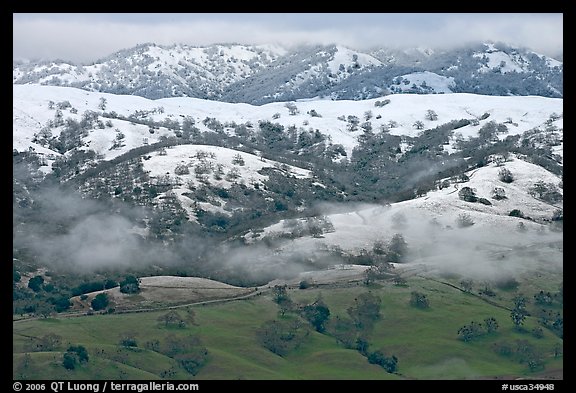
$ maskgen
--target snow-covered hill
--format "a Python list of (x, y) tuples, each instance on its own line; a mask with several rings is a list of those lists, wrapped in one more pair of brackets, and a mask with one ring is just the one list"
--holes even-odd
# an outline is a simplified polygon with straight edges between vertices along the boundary
[[(514, 49), (497, 48), (494, 44), (486, 43), (484, 51), (477, 51), (471, 56), (482, 59), (482, 64), (478, 71), (481, 72), (498, 72), (504, 74), (509, 72), (524, 73), (529, 73), (534, 72), (534, 67), (529, 57)], [(562, 68), (562, 62), (533, 52), (530, 55), (538, 58), (546, 64), (544, 65), (552, 69), (556, 67)]]
[[(377, 242), (387, 244), (394, 235), (403, 235), (409, 250), (403, 268), (408, 269), (414, 265), (424, 265), (429, 270), (438, 270), (444, 274), (459, 274), (480, 279), (492, 280), (504, 277), (512, 273), (522, 273), (538, 267), (550, 270), (562, 271), (562, 232), (554, 231), (549, 225), (554, 214), (563, 209), (563, 202), (549, 203), (534, 196), (532, 190), (538, 183), (556, 187), (561, 183), (561, 178), (536, 165), (527, 162), (517, 157), (512, 157), (506, 162), (494, 162), (484, 167), (468, 172), (469, 181), (434, 190), (416, 199), (391, 204), (350, 206), (326, 205), (324, 220), (334, 228), (320, 236), (306, 236), (283, 242), (274, 252), (289, 255), (307, 250), (311, 253), (321, 250), (337, 249), (353, 255), (371, 251)], [(245, 237), (251, 244), (261, 239), (283, 239), (293, 229), (294, 223), (283, 220), (256, 233), (248, 233)], [(478, 197), (486, 198), (490, 204), (468, 202), (459, 197), (459, 191), (463, 186), (472, 188)], [(515, 181), (506, 184), (498, 178), (503, 167), (513, 174)], [(507, 198), (495, 199), (493, 192), (498, 187)], [(509, 214), (516, 209), (520, 210), (525, 218)], [(468, 217), (470, 225), (462, 225), (462, 217)]]
[(172, 97), (191, 97), (231, 102), (241, 102), (259, 105), (266, 103), (323, 97), (347, 100), (358, 100), (379, 97), (386, 93), (441, 93), (460, 92), (496, 95), (538, 95), (552, 97), (563, 97), (563, 63), (529, 50), (498, 43), (481, 43), (461, 48), (443, 51), (426, 48), (409, 48), (402, 50), (376, 49), (367, 53), (339, 45), (309, 46), (288, 49), (273, 45), (257, 45), (222, 44), (203, 47), (192, 47), (185, 45), (162, 46), (153, 44), (144, 44), (117, 52), (92, 64), (79, 65), (55, 60), (39, 63), (18, 63), (13, 65), (13, 84), (39, 84), (77, 87), (91, 91), (137, 95), (153, 99)]
[[(146, 265), (164, 257), (168, 261), (217, 261), (209, 268), (199, 262), (193, 274), (217, 274), (221, 277), (238, 277), (238, 271), (259, 282), (341, 263), (358, 263), (333, 251), (338, 249), (357, 255), (402, 233), (410, 249), (409, 262), (431, 265), (466, 258), (479, 267), (497, 264), (501, 254), (518, 262), (529, 252), (529, 262), (558, 264), (561, 235), (550, 223), (562, 214), (563, 99), (537, 96), (490, 96), (466, 93), (385, 95), (361, 101), (351, 100), (310, 99), (254, 105), (181, 97), (152, 100), (137, 96), (93, 92), (71, 87), (14, 84), (13, 91), (14, 206), (15, 248), (20, 256), (31, 247), (57, 263), (87, 266), (127, 266), (126, 254)], [(485, 202), (464, 202), (459, 192), (466, 186)], [(96, 246), (75, 254), (78, 240), (94, 237)], [(505, 184), (498, 176), (503, 167), (511, 172), (515, 181)], [(83, 195), (80, 201), (64, 195), (72, 189)], [(474, 225), (459, 227), (464, 212)], [(112, 248), (95, 261), (91, 253)], [(378, 205), (349, 205), (350, 200), (359, 203), (379, 201)], [(65, 190), (54, 192), (52, 185), (61, 184)], [(216, 244), (217, 255), (205, 251)], [(446, 264), (451, 269), (463, 269), (458, 265)], [(387, 197), (399, 202), (386, 204)]]
[(454, 88), (454, 78), (441, 76), (437, 74), (427, 71), (422, 72), (418, 72), (402, 75), (394, 79), (394, 86), (389, 87), (392, 92), (417, 92), (452, 93), (452, 89)]
[(222, 97), (222, 101), (235, 102), (246, 102), (258, 105), (271, 102), (288, 101), (319, 96), (327, 96), (326, 92), (334, 86), (338, 86), (355, 75), (362, 75), (383, 65), (381, 62), (370, 55), (337, 45), (323, 47), (321, 46), (307, 48), (303, 47), (296, 52), (291, 53), (270, 64), (266, 69), (256, 73), (249, 77), (229, 86), (226, 93)]
[(143, 163), (143, 168), (153, 180), (165, 179), (174, 185), (170, 192), (174, 194), (180, 205), (187, 213), (189, 219), (195, 220), (197, 208), (230, 216), (232, 209), (227, 206), (227, 198), (221, 197), (216, 197), (210, 201), (198, 201), (190, 198), (190, 189), (195, 189), (207, 184), (211, 186), (226, 190), (234, 184), (265, 190), (264, 181), (268, 179), (267, 175), (263, 174), (263, 169), (273, 169), (288, 177), (301, 178), (312, 178), (311, 172), (294, 166), (285, 165), (250, 154), (217, 146), (195, 145), (180, 145), (156, 152), (149, 156)]
[(163, 46), (152, 44), (143, 44), (131, 49), (127, 49), (117, 52), (90, 65), (78, 65), (55, 61), (38, 64), (26, 64), (15, 67), (13, 71), (13, 83), (18, 84), (32, 83), (81, 87), (87, 90), (137, 95), (150, 98), (160, 98), (168, 96), (182, 96), (208, 98), (218, 98), (227, 86), (251, 75), (266, 66), (287, 51), (283, 48), (273, 45), (250, 46), (246, 45), (214, 45), (206, 47), (194, 47), (178, 44), (170, 46)]
[[(269, 121), (287, 128), (293, 126), (298, 130), (316, 130), (328, 136), (333, 144), (341, 144), (349, 155), (358, 143), (358, 137), (364, 133), (363, 124), (369, 123), (373, 133), (384, 130), (392, 135), (416, 136), (424, 129), (432, 128), (453, 120), (469, 119), (475, 122), (458, 129), (459, 136), (446, 146), (446, 150), (454, 149), (456, 139), (477, 136), (482, 126), (491, 121), (508, 124), (507, 132), (498, 136), (517, 135), (538, 127), (545, 128), (551, 116), (554, 120), (550, 123), (559, 129), (563, 128), (563, 99), (528, 96), (487, 96), (463, 93), (457, 94), (427, 95), (399, 94), (362, 101), (336, 101), (321, 99), (292, 102), (296, 110), (292, 110), (283, 102), (256, 106), (239, 103), (235, 104), (191, 98), (175, 98), (151, 100), (140, 97), (91, 92), (73, 88), (35, 85), (13, 85), (13, 148), (22, 151), (34, 148), (37, 152), (54, 158), (60, 154), (39, 143), (35, 137), (50, 121), (54, 122), (59, 104), (68, 102), (71, 106), (60, 110), (63, 124), (51, 128), (51, 135), (56, 138), (65, 127), (64, 120), (69, 118), (79, 121), (89, 113), (95, 113), (103, 123), (110, 122), (102, 128), (97, 125), (87, 130), (88, 135), (83, 138), (83, 149), (92, 149), (106, 161), (143, 144), (157, 142), (163, 137), (174, 135), (174, 131), (162, 126), (152, 134), (149, 126), (122, 119), (109, 117), (110, 113), (128, 118), (132, 115), (139, 120), (147, 119), (156, 122), (178, 122), (181, 128), (185, 119), (192, 119), (200, 131), (211, 131), (203, 122), (207, 118), (215, 118), (223, 125), (235, 123), (257, 126), (260, 121)], [(121, 143), (111, 150), (118, 135), (118, 129), (124, 136)], [(436, 120), (432, 120), (427, 116), (429, 109), (437, 114)], [(231, 127), (223, 127), (225, 132), (232, 133)], [(422, 128), (418, 129), (414, 124), (422, 121)], [(100, 108), (105, 99), (105, 110)]]

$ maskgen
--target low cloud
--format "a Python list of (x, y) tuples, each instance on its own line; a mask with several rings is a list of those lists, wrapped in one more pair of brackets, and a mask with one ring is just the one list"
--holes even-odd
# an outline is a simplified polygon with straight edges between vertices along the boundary
[[(283, 250), (287, 253), (313, 251), (321, 244), (340, 247), (349, 253), (358, 253), (362, 250), (371, 251), (377, 241), (388, 243), (396, 233), (402, 235), (408, 246), (408, 253), (401, 267), (435, 276), (454, 275), (479, 281), (495, 282), (537, 271), (563, 272), (563, 233), (550, 230), (549, 226), (505, 216), (462, 210), (456, 207), (443, 207), (435, 202), (428, 208), (407, 206), (409, 202), (389, 205), (384, 204), (378, 205), (361, 204), (347, 205), (322, 204), (318, 206), (318, 211), (327, 214), (327, 218), (334, 224), (335, 232), (326, 234), (324, 239), (302, 239), (286, 245)], [(458, 227), (458, 216), (467, 213), (475, 224), (467, 227)], [(517, 227), (520, 222), (525, 225), (521, 228)]]
[(327, 44), (336, 43), (362, 50), (378, 47), (420, 47), (447, 48), (485, 40), (505, 42), (529, 48), (546, 55), (556, 56), (562, 53), (563, 43), (563, 14), (334, 14), (224, 14), (209, 14), (204, 17), (200, 14), (178, 16), (143, 14), (146, 23), (138, 22), (137, 18), (112, 14), (107, 18), (101, 15), (79, 14), (62, 15), (38, 14), (31, 16), (15, 14), (13, 28), (13, 59), (60, 59), (81, 62), (93, 62), (118, 50), (149, 42), (164, 45), (179, 43), (201, 46), (219, 43), (264, 44), (278, 44), (289, 46), (303, 44)]

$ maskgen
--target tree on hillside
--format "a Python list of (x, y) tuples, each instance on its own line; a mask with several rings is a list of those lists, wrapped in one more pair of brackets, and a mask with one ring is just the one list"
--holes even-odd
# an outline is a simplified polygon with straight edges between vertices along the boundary
[(279, 356), (285, 356), (286, 354), (300, 345), (308, 334), (308, 331), (304, 328), (299, 320), (292, 320), (288, 321), (280, 320), (268, 320), (256, 330), (256, 338), (261, 345)]
[(527, 304), (528, 300), (523, 294), (518, 294), (512, 299), (514, 303), (514, 308), (523, 309), (525, 309)]
[(67, 352), (63, 354), (62, 363), (63, 367), (67, 369), (68, 370), (73, 370), (76, 368), (77, 360), (76, 356), (73, 353)]
[(537, 181), (529, 190), (529, 194), (534, 197), (553, 204), (562, 201), (563, 196), (558, 190), (555, 184), (551, 183), (546, 183), (542, 181)]
[(483, 335), (484, 332), (481, 324), (477, 322), (473, 321), (468, 325), (464, 325), (457, 331), (459, 339), (465, 342), (468, 342)]
[(373, 282), (378, 279), (382, 277), (380, 270), (378, 266), (372, 266), (370, 267), (364, 271), (364, 276), (363, 283), (368, 286)]
[(383, 368), (389, 373), (393, 373), (397, 370), (398, 366), (398, 358), (393, 355), (390, 357), (386, 357), (382, 351), (378, 350), (368, 354), (368, 362), (371, 364), (375, 364), (379, 365)]
[(463, 228), (468, 227), (474, 225), (474, 222), (472, 218), (469, 214), (465, 213), (460, 213), (462, 214), (459, 214), (456, 221), (457, 225), (459, 228)]
[(464, 279), (466, 280), (462, 280), (460, 284), (464, 292), (471, 293), (473, 288), (473, 280), (469, 279)]
[(200, 370), (206, 363), (208, 359), (208, 351), (206, 347), (202, 346), (197, 346), (192, 348), (185, 353), (179, 354), (174, 357), (174, 358), (183, 369), (192, 375), (196, 375)]
[(124, 333), (120, 334), (119, 344), (124, 347), (127, 348), (138, 347), (137, 342), (135, 334), (132, 332), (122, 332)]
[(287, 296), (286, 297), (282, 297), (277, 303), (279, 308), (279, 312), (281, 316), (284, 316), (287, 312), (291, 312), (295, 310), (297, 308), (297, 304), (293, 302), (291, 298)]
[(132, 275), (129, 275), (125, 277), (125, 279), (121, 282), (120, 283), (120, 292), (125, 293), (131, 294), (132, 293), (138, 293), (140, 290), (140, 280), (136, 277)]
[(518, 308), (516, 307), (511, 311), (510, 316), (517, 331), (518, 330), (522, 330), (522, 325), (523, 325), (527, 315), (527, 311), (523, 308)]
[(44, 279), (42, 276), (38, 275), (30, 279), (28, 283), (28, 288), (32, 289), (35, 292), (39, 292), (42, 288), (42, 284), (44, 283)]
[(53, 351), (59, 348), (62, 342), (62, 336), (53, 333), (49, 333), (36, 340), (35, 350), (45, 352)]
[(311, 117), (322, 117), (315, 109), (311, 109), (308, 113)]
[(102, 97), (100, 97), (99, 101), (98, 108), (103, 111), (106, 110), (107, 100), (106, 98)]
[(356, 341), (358, 335), (353, 321), (347, 318), (340, 318), (338, 315), (334, 318), (330, 318), (326, 326), (326, 330), (330, 333), (329, 334), (336, 338), (337, 342), (341, 344), (345, 347), (350, 349), (354, 348)]
[(553, 302), (553, 296), (550, 291), (546, 292), (542, 291), (544, 290), (540, 290), (540, 292), (534, 295), (535, 303), (542, 306), (548, 306), (552, 304)]
[(477, 202), (478, 200), (474, 190), (470, 187), (466, 186), (460, 189), (458, 193), (460, 199), (461, 199), (467, 202)]
[(498, 200), (507, 199), (504, 188), (499, 187), (494, 187), (492, 194), (493, 199)]
[(299, 113), (299, 111), (295, 103), (291, 102), (287, 102), (286, 104), (285, 102), (285, 107), (288, 109), (289, 113), (289, 115), (295, 115)]
[(434, 110), (428, 109), (425, 116), (426, 119), (431, 121), (435, 121), (438, 119), (438, 115), (437, 114)]
[(70, 370), (75, 369), (77, 364), (87, 363), (89, 359), (88, 351), (85, 347), (81, 345), (75, 346), (71, 345), (63, 355), (63, 359), (62, 364), (66, 369)]
[(276, 304), (277, 303), (280, 309), (280, 315), (284, 316), (286, 312), (293, 311), (296, 307), (296, 305), (289, 296), (287, 292), (287, 285), (276, 285), (272, 288), (273, 300)]
[[(204, 347), (199, 337), (195, 335), (181, 336), (176, 336), (172, 334), (166, 336), (163, 341), (158, 344), (158, 351), (163, 354), (176, 360), (180, 366), (187, 372), (195, 376), (206, 363), (208, 359), (208, 351), (206, 347)], [(152, 347), (156, 347), (156, 343), (151, 343)]]
[(325, 326), (330, 316), (330, 311), (328, 307), (320, 297), (314, 303), (306, 305), (303, 309), (302, 313), (305, 319), (314, 327), (317, 332), (323, 333), (325, 330)]
[(374, 102), (375, 107), (382, 107), (390, 103), (391, 101), (388, 99), (386, 99), (382, 101), (378, 100)]
[(367, 357), (368, 355), (368, 350), (370, 345), (367, 339), (363, 336), (359, 336), (356, 340), (355, 345), (356, 350), (362, 355)]
[(55, 310), (53, 306), (44, 301), (39, 301), (36, 305), (34, 309), (34, 315), (39, 316), (43, 318), (47, 318), (54, 313)]
[(381, 298), (370, 292), (360, 294), (357, 298), (354, 299), (354, 305), (348, 308), (347, 311), (358, 330), (371, 330), (374, 324), (381, 316), (380, 312), (381, 302)]
[(562, 344), (558, 343), (557, 343), (553, 346), (552, 351), (552, 353), (554, 357), (554, 358), (558, 358), (559, 356), (563, 354), (563, 348)]
[(287, 290), (287, 286), (286, 284), (284, 285), (276, 285), (272, 288), (273, 300), (278, 304), (283, 300), (288, 297)]
[(103, 309), (107, 307), (110, 301), (109, 300), (108, 294), (104, 293), (100, 293), (94, 297), (91, 302), (91, 306), (94, 311), (98, 311)]
[(418, 308), (425, 309), (430, 307), (428, 297), (424, 294), (416, 291), (412, 291), (411, 294), (410, 305), (411, 305)]
[(499, 325), (497, 321), (494, 317), (492, 317), (484, 319), (484, 325), (485, 329), (488, 334), (496, 332), (496, 331), (499, 327)]
[(172, 310), (162, 315), (157, 318), (157, 321), (164, 324), (165, 327), (174, 326), (181, 327), (185, 327), (185, 324), (186, 325), (184, 320), (177, 311), (173, 310)]
[(239, 154), (234, 155), (232, 162), (233, 165), (245, 166), (245, 162), (242, 156), (238, 153)]
[(404, 262), (407, 255), (408, 250), (408, 246), (402, 234), (398, 233), (394, 234), (390, 242), (386, 255), (386, 261), (393, 263), (399, 263)]
[(352, 132), (357, 130), (360, 120), (357, 116), (353, 115), (348, 115), (347, 118), (347, 122), (348, 122), (347, 126), (347, 130)]
[(506, 168), (501, 168), (499, 172), (498, 173), (499, 180), (506, 183), (511, 183), (514, 181), (514, 177), (511, 171)]

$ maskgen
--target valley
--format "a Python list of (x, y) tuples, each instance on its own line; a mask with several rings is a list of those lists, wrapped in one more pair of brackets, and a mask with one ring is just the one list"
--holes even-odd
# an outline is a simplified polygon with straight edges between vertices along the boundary
[[(557, 83), (562, 74), (562, 62), (505, 45), (484, 44), (462, 51), (410, 55), (388, 51), (361, 53), (342, 46), (309, 47), (294, 54), (278, 46), (165, 47), (147, 44), (122, 51), (91, 65), (15, 64), (13, 72), (13, 379), (379, 379), (390, 380), (471, 379), (563, 379), (563, 99)], [(464, 70), (474, 70), (473, 79), (463, 80)]]

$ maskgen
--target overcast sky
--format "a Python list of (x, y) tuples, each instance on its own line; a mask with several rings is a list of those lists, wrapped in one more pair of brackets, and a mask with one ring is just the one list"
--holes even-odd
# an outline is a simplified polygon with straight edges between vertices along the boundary
[(261, 44), (276, 43), (287, 45), (305, 43), (337, 43), (360, 50), (376, 47), (448, 47), (475, 41), (500, 41), (528, 48), (542, 54), (557, 57), (562, 54), (563, 42), (563, 13), (324, 13), (96, 13), (43, 13), (13, 13), (13, 59), (58, 59), (89, 63), (121, 49), (148, 42), (164, 45), (179, 43), (202, 46), (217, 43)]

